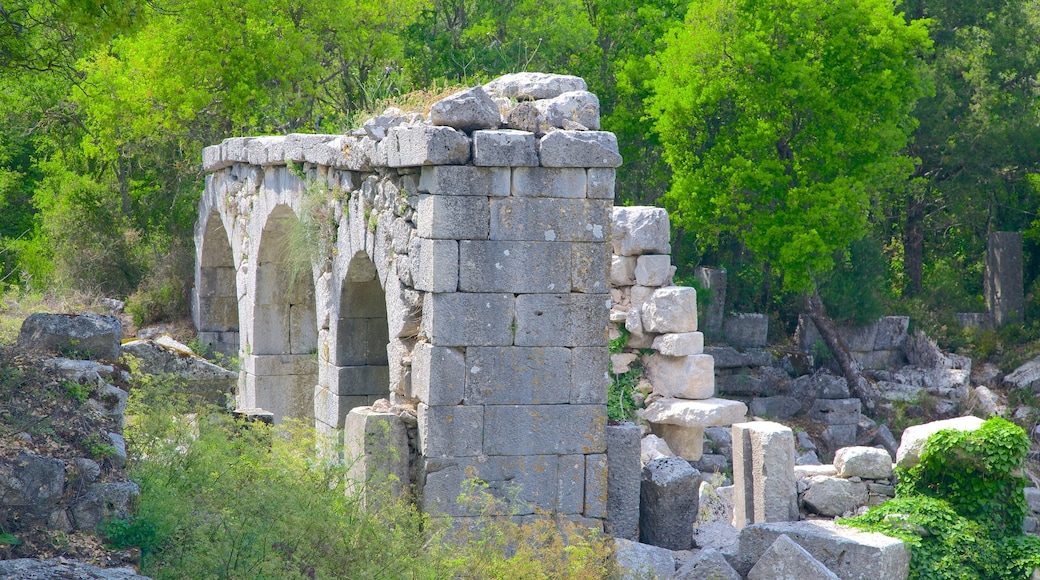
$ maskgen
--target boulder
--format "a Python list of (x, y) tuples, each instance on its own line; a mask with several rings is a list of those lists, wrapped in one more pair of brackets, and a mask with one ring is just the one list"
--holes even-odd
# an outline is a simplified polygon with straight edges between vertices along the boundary
[(641, 580), (647, 578), (671, 578), (675, 572), (675, 557), (671, 550), (628, 540), (621, 538), (615, 538), (615, 560), (618, 568), (619, 576), (622, 580)]
[(1019, 389), (1028, 389), (1035, 392), (1040, 391), (1040, 357), (1036, 357), (1020, 366), (1003, 378), (1003, 382), (1008, 388)]
[(816, 559), (807, 551), (782, 533), (763, 554), (748, 574), (748, 580), (838, 580), (837, 576)]
[(673, 550), (686, 550), (693, 547), (692, 527), (697, 518), (699, 495), (700, 473), (691, 467), (687, 461), (675, 457), (652, 460), (643, 468), (640, 495), (640, 529), (639, 536), (641, 542)]
[(120, 343), (122, 335), (121, 324), (117, 317), (93, 314), (76, 315), (37, 313), (29, 316), (23, 323), (19, 333), (18, 344), (25, 348), (54, 351), (73, 358), (114, 360), (120, 356)]
[(67, 580), (71, 579), (84, 580), (150, 580), (150, 578), (139, 574), (131, 568), (127, 567), (113, 568), (103, 568), (62, 558), (42, 560), (32, 558), (23, 558), (0, 561), (0, 578), (4, 578), (28, 580)]
[(893, 471), (891, 458), (887, 451), (872, 447), (859, 446), (842, 448), (836, 452), (833, 463), (840, 477), (859, 477), (867, 479), (889, 479), (892, 475)]
[(431, 123), (436, 126), (446, 126), (467, 132), (475, 130), (492, 128), (498, 126), (501, 120), (497, 105), (483, 88), (478, 86), (454, 94), (433, 104), (430, 110)]
[(493, 97), (503, 97), (520, 101), (544, 99), (550, 99), (571, 91), (587, 91), (587, 83), (578, 76), (552, 74), (532, 72), (521, 72), (502, 76), (484, 85), (484, 89)]
[(932, 422), (906, 428), (903, 432), (898, 450), (896, 454), (896, 464), (903, 469), (908, 469), (916, 465), (920, 459), (920, 454), (929, 436), (945, 429), (955, 429), (965, 431), (973, 431), (978, 429), (984, 421), (977, 417), (966, 416)]
[(167, 336), (152, 340), (133, 340), (122, 345), (122, 351), (136, 358), (138, 362), (138, 372), (150, 375), (177, 375), (185, 388), (192, 393), (198, 395), (215, 404), (223, 405), (227, 394), (234, 392), (237, 387), (238, 374), (216, 365), (197, 355), (188, 347)]
[(0, 458), (0, 504), (4, 511), (21, 513), (27, 520), (42, 519), (48, 517), (52, 509), (60, 500), (64, 492), (65, 474), (65, 463), (59, 459), (40, 456), (23, 450), (18, 452), (17, 456), (11, 460)]
[(550, 99), (537, 100), (531, 104), (539, 111), (543, 123), (548, 126), (563, 129), (580, 128), (596, 131), (600, 130), (600, 104), (598, 99), (594, 94), (584, 90), (566, 92)]
[(809, 479), (811, 486), (802, 497), (803, 503), (809, 511), (823, 516), (832, 517), (843, 515), (867, 504), (868, 492), (866, 484), (861, 482), (853, 482), (843, 478), (823, 476), (814, 476)]
[(137, 484), (132, 482), (116, 482), (114, 483), (101, 483), (91, 486), (87, 493), (74, 504), (71, 510), (71, 514), (76, 528), (82, 530), (92, 530), (99, 524), (110, 519), (124, 519), (129, 517), (133, 500), (139, 495), (140, 490)]
[(708, 547), (703, 549), (692, 559), (687, 562), (675, 572), (674, 580), (741, 580), (741, 577), (726, 560), (722, 553), (712, 547)]

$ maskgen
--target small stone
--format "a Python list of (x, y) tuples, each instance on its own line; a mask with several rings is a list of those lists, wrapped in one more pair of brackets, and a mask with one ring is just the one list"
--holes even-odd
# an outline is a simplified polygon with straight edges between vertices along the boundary
[(500, 115), (496, 104), (482, 87), (474, 87), (454, 94), (433, 104), (430, 110), (431, 123), (436, 126), (448, 126), (463, 131), (470, 131), (495, 127), (500, 123)]
[(890, 477), (893, 472), (891, 459), (886, 450), (870, 447), (846, 447), (839, 450), (835, 453), (834, 464), (839, 476), (848, 478), (855, 477), (860, 477), (868, 479), (884, 479)]

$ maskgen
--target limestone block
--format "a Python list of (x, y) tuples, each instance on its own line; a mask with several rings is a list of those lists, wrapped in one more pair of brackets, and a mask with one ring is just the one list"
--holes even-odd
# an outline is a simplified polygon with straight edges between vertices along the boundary
[(607, 275), (609, 267), (610, 254), (609, 245), (603, 242), (594, 242), (590, 243), (571, 243), (570, 248), (570, 290), (574, 292), (604, 294), (608, 292)]
[(517, 167), (512, 173), (512, 195), (520, 197), (585, 198), (587, 189), (587, 177), (586, 170), (578, 168)]
[(821, 438), (828, 449), (834, 450), (845, 447), (856, 445), (857, 429), (857, 425), (841, 424), (836, 425), (828, 425), (821, 434)]
[(440, 293), (449, 292), (454, 292), (459, 288), (460, 268), (460, 255), (459, 243), (454, 240), (428, 239), (421, 239), (418, 260), (418, 275), (414, 281), (415, 290)]
[(446, 126), (466, 132), (498, 126), (501, 120), (497, 105), (483, 88), (478, 86), (458, 92), (433, 104), (430, 109), (430, 119), (433, 126)]
[[(295, 133), (284, 136), (283, 144), (285, 161), (308, 162), (318, 165), (332, 166), (334, 152), (326, 147), (327, 143), (338, 137), (337, 135), (305, 134)], [(246, 143), (247, 155), (249, 143)], [(249, 141), (255, 141), (255, 137)]]
[(642, 308), (642, 317), (644, 329), (649, 332), (663, 333), (697, 332), (697, 320), (696, 289), (688, 287), (671, 286), (655, 290)]
[(1003, 378), (1004, 385), (1012, 389), (1030, 389), (1035, 392), (1040, 390), (1040, 357), (1036, 357), (1020, 366)]
[(584, 511), (585, 492), (586, 456), (581, 454), (571, 454), (558, 457), (558, 465), (559, 491), (556, 500), (557, 514), (580, 514)]
[(371, 366), (353, 366), (331, 367), (335, 383), (329, 385), (331, 391), (340, 396), (379, 395), (384, 397), (388, 395), (389, 377), (389, 367), (385, 365)]
[(449, 127), (439, 127), (417, 124), (415, 125), (402, 125), (391, 128), (388, 133), (388, 137), (379, 144), (387, 148), (387, 163), (389, 167), (405, 167), (429, 165), (465, 165), (470, 159), (470, 139), (463, 133)]
[(910, 320), (909, 316), (886, 316), (878, 319), (873, 350), (894, 350), (901, 349), (905, 343), (908, 336), (908, 329)]
[(739, 573), (746, 574), (780, 535), (786, 535), (803, 548), (842, 580), (906, 580), (908, 573), (910, 556), (907, 547), (899, 540), (877, 533), (867, 533), (843, 527), (828, 521), (814, 521), (761, 523), (744, 528), (740, 533), (738, 555), (729, 561)]
[(94, 314), (90, 313), (79, 315), (35, 313), (28, 316), (21, 325), (18, 338), (18, 345), (31, 349), (52, 350), (61, 353), (74, 353), (78, 358), (101, 359), (117, 359), (120, 355), (120, 346), (122, 331), (118, 317)]
[(490, 213), (490, 239), (497, 240), (591, 242), (604, 242), (610, 237), (610, 202), (605, 200), (511, 197), (491, 200)]
[(493, 97), (502, 97), (522, 101), (554, 98), (566, 92), (587, 90), (587, 86), (584, 80), (576, 76), (529, 72), (521, 72), (502, 76), (484, 85), (485, 90)]
[(702, 456), (704, 447), (703, 432), (703, 427), (651, 423), (650, 426), (654, 434), (666, 443), (668, 449), (675, 455), (692, 462), (700, 460)]
[(620, 166), (622, 162), (618, 149), (616, 136), (612, 132), (558, 130), (547, 134), (539, 140), (539, 155), (542, 167), (577, 167), (588, 168), (599, 167), (614, 168)]
[(497, 406), (487, 405), (485, 409), (483, 453), (491, 455), (521, 454), (525, 455), (578, 453), (583, 454), (605, 453), (606, 448), (604, 431), (606, 423), (606, 411), (604, 405), (505, 405)]
[(587, 198), (608, 199), (613, 200), (615, 193), (615, 185), (616, 177), (614, 168), (589, 168), (587, 171)]
[(987, 251), (984, 281), (984, 293), (991, 318), (997, 327), (1010, 323), (1023, 321), (1024, 312), (1023, 247), (1023, 237), (1021, 232), (991, 232), (987, 239)]
[(782, 395), (781, 396), (763, 397), (757, 397), (751, 401), (750, 408), (752, 415), (756, 417), (778, 420), (787, 419), (799, 413), (802, 409), (802, 401), (794, 397)]
[(893, 472), (892, 460), (887, 451), (872, 447), (859, 446), (839, 449), (835, 454), (833, 463), (840, 477), (859, 477), (867, 479), (889, 479)]
[(795, 465), (795, 474), (796, 480), (808, 479), (815, 476), (824, 476), (837, 477), (837, 469), (831, 464), (824, 465), (814, 464)]
[(637, 258), (633, 256), (623, 256), (613, 255), (611, 259), (611, 263), (609, 275), (609, 280), (612, 286), (630, 286), (636, 283), (635, 274), (635, 269), (637, 262)]
[(330, 431), (342, 429), (347, 415), (352, 409), (370, 405), (379, 398), (384, 398), (386, 395), (339, 396), (329, 389), (319, 385), (314, 387), (313, 401), (315, 422), (328, 427)]
[(505, 504), (503, 512), (513, 516), (529, 515), (538, 511), (547, 512), (556, 511), (559, 506), (558, 501), (567, 489), (573, 489), (576, 483), (569, 477), (560, 478), (559, 457), (555, 455), (522, 456), (461, 457), (457, 458), (424, 458), (420, 467), (422, 474), (421, 499), (420, 504), (423, 511), (435, 515), (462, 516), (488, 516), (483, 510), (484, 503), (479, 501), (459, 501), (460, 491), (463, 487), (463, 482), (477, 478), (487, 483), (487, 492)]
[(576, 347), (571, 349), (570, 370), (570, 404), (606, 404), (608, 390), (612, 380), (608, 374), (609, 350), (603, 347)]
[(608, 487), (607, 475), (608, 463), (606, 454), (591, 454), (585, 456), (585, 473), (584, 508), (583, 512), (584, 517), (602, 519), (607, 517)]
[(814, 513), (829, 517), (840, 516), (867, 504), (868, 496), (866, 484), (861, 482), (853, 482), (843, 478), (819, 475), (810, 477), (811, 487), (803, 494), (803, 501), (807, 509)]
[(437, 195), (462, 196), (488, 196), (495, 197), (506, 196), (510, 194), (510, 172), (507, 168), (495, 167), (491, 168), (468, 166), (440, 165), (440, 166), (423, 166), (418, 185), (417, 191)]
[(702, 580), (706, 579), (721, 580), (742, 580), (741, 576), (732, 568), (721, 552), (711, 547), (707, 547), (698, 552), (696, 556), (681, 566), (674, 575), (674, 580)]
[(676, 357), (699, 355), (704, 353), (704, 335), (699, 332), (688, 332), (686, 333), (674, 333), (664, 334), (654, 338), (653, 344), (652, 348), (656, 350), (662, 355)]
[(700, 473), (679, 457), (652, 460), (643, 469), (641, 478), (640, 499), (640, 542), (673, 550), (687, 550), (693, 548), (692, 528), (697, 516), (699, 495)]
[(646, 376), (650, 380), (655, 392), (664, 396), (698, 400), (711, 398), (715, 393), (714, 361), (710, 355), (667, 356), (660, 353), (647, 358), (645, 365)]
[(908, 427), (903, 431), (899, 447), (896, 456), (896, 464), (903, 469), (908, 469), (918, 464), (920, 460), (920, 454), (928, 437), (941, 430), (948, 429), (954, 429), (964, 431), (975, 431), (983, 424), (983, 419), (971, 416), (965, 416)]
[(859, 421), (861, 410), (861, 401), (857, 398), (850, 398), (846, 399), (816, 399), (809, 411), (809, 416), (812, 420), (821, 422), (830, 425), (856, 425)]
[(548, 404), (569, 403), (570, 392), (567, 384), (560, 380), (570, 375), (571, 365), (571, 350), (559, 347), (468, 347), (466, 351), (466, 403), (471, 405)]
[(613, 207), (613, 235), (611, 239), (614, 253), (621, 256), (635, 256), (645, 254), (671, 254), (669, 242), (670, 231), (669, 220), (666, 210), (656, 207), (635, 206), (631, 207)]
[(412, 383), (415, 396), (423, 403), (433, 406), (461, 405), (465, 397), (465, 357), (460, 349), (434, 346), (424, 341), (415, 345), (412, 356)]
[(248, 162), (252, 165), (280, 165), (285, 163), (285, 151), (284, 144), (286, 137), (280, 136), (265, 136), (252, 138), (245, 144), (245, 149)]
[(713, 338), (718, 336), (722, 329), (726, 302), (727, 278), (727, 270), (720, 268), (698, 266), (695, 270), (695, 277), (703, 291), (707, 292), (708, 299), (704, 307), (704, 320), (701, 325)]
[(641, 319), (642, 306), (646, 303), (657, 289), (658, 288), (649, 287), (638, 285), (633, 285), (629, 291), (631, 307), (640, 313), (639, 318)]
[(456, 457), (475, 456), (481, 453), (482, 438), (484, 426), (484, 411), (482, 407), (465, 405), (449, 406), (429, 406), (421, 402), (418, 406), (419, 443), (422, 454), (426, 457)]
[(386, 323), (389, 336), (398, 338), (416, 336), (421, 325), (422, 315), (423, 294), (402, 284), (396, 276), (388, 276), (386, 286), (385, 297)]
[(513, 344), (514, 298), (511, 294), (459, 293), (435, 294), (429, 293), (424, 298), (423, 332), (428, 341), (437, 346), (508, 346)]
[(473, 163), (478, 166), (511, 167), (523, 167), (537, 166), (539, 162), (537, 151), (537, 144), (534, 133), (527, 131), (522, 131), (511, 129), (500, 129), (498, 130), (482, 130), (473, 132)]
[(671, 280), (674, 269), (671, 264), (671, 258), (667, 255), (657, 255), (650, 254), (638, 256), (637, 263), (634, 272), (637, 284), (645, 286), (664, 286)]
[(488, 239), (490, 211), (487, 196), (461, 196), (425, 195), (420, 197), (416, 221), (418, 236), (435, 239)]
[(400, 496), (408, 482), (408, 439), (406, 426), (400, 417), (392, 413), (377, 412), (371, 407), (356, 407), (349, 412), (344, 423), (344, 452), (349, 466), (348, 477), (357, 483), (365, 486), (362, 492), (365, 503), (370, 507)]
[(292, 304), (289, 308), (289, 325), (288, 330), (290, 342), (289, 346), (291, 354), (307, 354), (315, 352), (317, 348), (317, 323), (314, 305), (312, 301), (310, 304)]
[(654, 459), (665, 457), (675, 457), (676, 453), (672, 451), (668, 444), (663, 439), (656, 435), (651, 434), (642, 438), (640, 442), (640, 458), (642, 465), (648, 463)]
[(641, 475), (640, 450), (640, 430), (637, 425), (627, 422), (616, 425), (607, 425), (606, 430), (607, 488), (606, 531), (615, 537), (630, 539), (637, 537), (639, 514), (639, 498)]
[[(133, 501), (141, 494), (139, 487), (135, 482), (123, 481), (125, 482), (96, 483), (72, 506), (70, 513), (76, 528), (82, 530), (92, 530), (107, 520), (122, 519), (130, 518)], [(30, 575), (22, 578), (36, 578), (40, 576)], [(62, 574), (62, 577), (73, 577)]]
[(761, 422), (740, 423), (732, 425), (734, 492), (734, 525), (739, 530), (752, 523), (789, 521), (798, 519), (797, 493), (794, 475), (795, 450), (793, 432), (788, 428), (777, 423), (763, 421)]
[(739, 401), (713, 398), (702, 400), (690, 400), (664, 397), (656, 399), (645, 408), (636, 412), (643, 418), (651, 423), (677, 425), (691, 427), (727, 426), (745, 421), (748, 406)]
[(242, 372), (265, 376), (284, 376), (313, 374), (317, 372), (316, 358), (308, 354), (260, 355), (254, 354), (243, 357), (241, 361)]
[[(261, 376), (246, 374), (245, 379), (245, 390), (255, 392), (255, 404), (249, 406), (261, 408), (274, 414), (275, 423), (280, 424), (287, 418), (311, 419), (314, 412), (314, 388), (317, 381), (316, 373), (301, 375)], [(308, 355), (296, 355), (306, 357), (314, 359)]]
[(614, 538), (615, 548), (614, 552), (619, 575), (622, 580), (640, 580), (646, 578), (671, 578), (675, 571), (676, 563), (674, 554), (672, 550), (633, 541), (619, 537)]
[(493, 292), (536, 293), (569, 291), (571, 286), (571, 249), (569, 244), (558, 242), (474, 241), (465, 240), (459, 242), (458, 289), (464, 292)]
[(758, 561), (748, 574), (748, 580), (839, 580), (837, 576), (816, 559), (806, 550), (794, 542), (787, 535), (780, 535), (762, 555)]
[(516, 310), (515, 345), (520, 346), (606, 346), (608, 331), (609, 296), (605, 294), (573, 294), (522, 294), (516, 297)]
[(232, 161), (223, 159), (221, 154), (223, 148), (219, 145), (213, 145), (204, 148), (202, 154), (203, 160), (202, 167), (204, 172), (214, 172), (232, 165)]
[[(415, 229), (414, 225), (402, 218), (398, 217), (393, 220), (391, 227), (391, 247), (395, 255), (408, 254), (412, 236), (414, 235)], [(433, 166), (439, 168), (452, 166)]]
[(709, 346), (704, 348), (704, 353), (712, 356), (715, 360), (715, 367), (721, 369), (738, 369), (742, 367), (768, 367), (774, 364), (775, 358), (768, 350), (760, 349), (748, 349), (742, 352), (727, 346)]
[(766, 346), (768, 334), (768, 318), (765, 314), (757, 313), (738, 313), (731, 316), (724, 316), (722, 334), (728, 344), (740, 348), (760, 348)]
[(544, 124), (550, 127), (565, 128), (573, 127), (575, 123), (589, 130), (596, 131), (600, 130), (600, 106), (598, 98), (592, 93), (584, 90), (568, 91), (550, 99), (537, 100), (532, 103), (533, 107), (537, 109)]

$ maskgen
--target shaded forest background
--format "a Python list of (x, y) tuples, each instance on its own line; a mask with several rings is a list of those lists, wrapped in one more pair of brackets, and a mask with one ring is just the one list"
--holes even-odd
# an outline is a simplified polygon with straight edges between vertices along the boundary
[[(3, 0), (0, 4), (0, 291), (77, 291), (125, 299), (139, 324), (186, 315), (193, 257), (192, 228), (203, 183), (201, 149), (231, 136), (346, 131), (408, 92), (482, 83), (504, 73), (529, 70), (581, 75), (600, 99), (604, 129), (617, 133), (625, 163), (618, 171), (617, 204), (661, 204), (673, 211), (674, 257), (680, 279), (689, 280), (696, 265), (722, 266), (730, 272), (729, 310), (770, 313), (776, 334), (791, 330), (804, 301), (806, 285), (748, 239), (755, 217), (736, 227), (712, 228), (710, 219), (687, 216), (688, 163), (675, 154), (675, 136), (695, 135), (695, 121), (685, 124), (669, 96), (697, 59), (682, 52), (682, 42), (705, 37), (715, 1), (533, 0), (126, 0)], [(1040, 11), (1036, 0), (873, 0), (864, 2), (877, 22), (893, 18), (926, 27), (927, 40), (907, 49), (906, 73), (906, 115), (894, 119), (902, 134), (891, 142), (900, 166), (867, 181), (856, 204), (825, 218), (854, 234), (834, 246), (811, 278), (833, 317), (863, 321), (885, 312), (922, 314), (940, 323), (959, 311), (983, 311), (982, 286), (986, 234), (995, 231), (1025, 232), (1026, 324), (1040, 322)], [(739, 9), (789, 22), (813, 6), (801, 0), (739, 0)], [(845, 95), (840, 74), (834, 84), (797, 85), (827, 98)], [(754, 46), (750, 32), (719, 41), (722, 47)], [(872, 87), (879, 111), (893, 87)], [(879, 138), (865, 133), (849, 133), (849, 139)]]

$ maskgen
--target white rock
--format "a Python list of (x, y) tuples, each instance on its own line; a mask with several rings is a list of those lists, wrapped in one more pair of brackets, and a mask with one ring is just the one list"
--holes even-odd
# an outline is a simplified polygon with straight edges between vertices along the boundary
[(675, 453), (673, 452), (665, 441), (656, 435), (650, 434), (642, 438), (640, 444), (640, 458), (643, 465), (655, 459), (665, 457), (674, 457)]
[(552, 127), (565, 128), (565, 121), (576, 123), (590, 130), (600, 130), (600, 106), (598, 98), (592, 93), (583, 90), (581, 91), (569, 91), (553, 98), (535, 101), (533, 104), (539, 111), (546, 124)]
[(955, 429), (965, 431), (973, 431), (978, 429), (984, 421), (978, 417), (966, 416), (908, 427), (903, 431), (900, 444), (896, 456), (896, 462), (899, 467), (909, 469), (918, 463), (920, 459), (920, 454), (928, 437), (944, 429)]
[(704, 427), (726, 425), (730, 425), (744, 421), (747, 411), (747, 407), (743, 402), (714, 398), (702, 400), (691, 400), (671, 398), (661, 398), (654, 401), (644, 409), (637, 411), (640, 416), (651, 423), (676, 425), (690, 427)]
[(668, 356), (685, 356), (703, 354), (704, 348), (704, 335), (700, 332), (690, 332), (688, 333), (672, 333), (660, 335), (654, 339), (652, 348), (658, 351), (660, 354)]
[(839, 476), (844, 477), (859, 477), (869, 479), (888, 479), (893, 473), (891, 458), (886, 450), (871, 447), (858, 446), (839, 449), (835, 454), (833, 464)]
[(866, 504), (868, 500), (867, 484), (860, 482), (853, 482), (846, 479), (826, 476), (814, 476), (810, 478), (811, 486), (802, 497), (803, 502), (809, 510), (820, 515), (831, 517), (842, 515)]
[(447, 126), (464, 131), (470, 131), (495, 127), (500, 124), (500, 115), (497, 105), (483, 88), (478, 86), (454, 94), (433, 104), (430, 110), (431, 123), (436, 126)]
[(644, 329), (649, 332), (662, 333), (680, 333), (697, 331), (697, 303), (696, 290), (691, 287), (670, 286), (655, 290), (647, 302), (643, 305), (642, 314)]
[(485, 90), (493, 97), (503, 97), (511, 99), (522, 100), (550, 99), (571, 91), (587, 91), (587, 85), (581, 77), (531, 72), (524, 72), (505, 75), (494, 80), (484, 85)]
[(707, 399), (715, 395), (714, 359), (709, 355), (669, 356), (660, 354), (648, 357), (645, 365), (646, 375), (654, 387), (654, 391), (662, 396), (696, 400)]
[(669, 240), (670, 232), (667, 211), (662, 208), (641, 206), (615, 207), (613, 211), (613, 220), (612, 241), (614, 254), (621, 256), (636, 256), (644, 254), (671, 254)]

